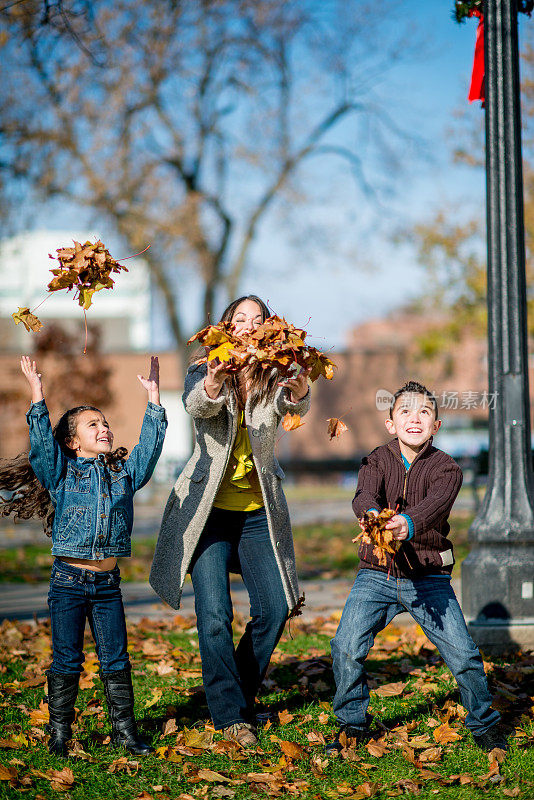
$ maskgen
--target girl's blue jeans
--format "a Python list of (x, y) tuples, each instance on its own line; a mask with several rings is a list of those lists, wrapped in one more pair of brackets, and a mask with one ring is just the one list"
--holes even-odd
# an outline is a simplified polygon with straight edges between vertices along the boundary
[(97, 572), (76, 567), (56, 558), (52, 568), (48, 601), (51, 616), (53, 659), (50, 671), (57, 673), (80, 673), (83, 668), (84, 657), (83, 650), (85, 623), (88, 618), (102, 673), (125, 669), (129, 664), (125, 616), (120, 587), (120, 572), (118, 567), (108, 572)]
[(466, 724), (473, 734), (481, 735), (500, 720), (499, 712), (491, 708), (492, 700), (479, 651), (469, 635), (463, 615), (451, 585), (449, 576), (435, 575), (413, 580), (405, 578), (388, 578), (384, 572), (361, 568), (346, 602), (337, 632), (331, 643), (336, 691), (333, 708), (339, 723), (362, 729), (366, 729), (369, 692), (364, 669), (364, 662), (377, 634), (400, 612), (408, 611), (437, 649), (458, 683), (462, 702), (467, 711)]
[[(213, 508), (197, 546), (191, 565), (191, 573), (194, 591), (203, 680), (208, 706), (216, 729), (251, 720), (256, 693), (263, 679), (273, 651), (282, 633), (288, 613), (288, 606), (270, 538), (265, 510), (241, 512)], [(229, 577), (231, 571), (241, 573), (250, 599), (250, 620), (238, 645), (234, 647), (232, 627), (233, 615)]]

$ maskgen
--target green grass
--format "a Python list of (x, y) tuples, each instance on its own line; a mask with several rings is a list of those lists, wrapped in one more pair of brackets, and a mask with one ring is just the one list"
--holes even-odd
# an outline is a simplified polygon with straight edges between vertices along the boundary
[[(383, 697), (372, 691), (371, 710), (375, 716), (373, 744), (384, 754), (374, 754), (362, 746), (330, 759), (324, 756), (321, 740), (329, 740), (335, 729), (330, 703), (333, 689), (328, 642), (335, 628), (335, 620), (292, 623), (292, 638), (287, 632), (276, 650), (260, 700), (262, 708), (283, 713), (281, 723), (261, 732), (259, 747), (245, 751), (236, 746), (225, 749), (210, 729), (208, 713), (200, 683), (198, 644), (191, 620), (177, 619), (174, 624), (143, 622), (129, 629), (136, 698), (136, 711), (141, 730), (161, 753), (137, 759), (107, 743), (109, 726), (99, 679), (79, 692), (75, 737), (80, 754), (65, 760), (47, 754), (43, 723), (29, 718), (43, 699), (43, 686), (21, 686), (21, 680), (41, 680), (51, 654), (48, 622), (37, 626), (4, 622), (0, 630), (0, 798), (30, 797), (51, 798), (62, 796), (75, 800), (143, 798), (196, 798), (292, 796), (310, 800), (374, 796), (380, 800), (396, 796), (427, 798), (531, 798), (534, 794), (534, 733), (532, 699), (532, 658), (490, 665), (490, 678), (496, 694), (496, 703), (518, 735), (512, 738), (509, 755), (491, 774), (489, 757), (477, 749), (462, 723), (456, 688), (451, 676), (418, 630), (389, 628), (379, 636), (367, 662), (372, 687), (401, 683), (402, 695)], [(49, 778), (36, 774), (71, 769), (75, 782), (63, 792), (52, 788)], [(461, 738), (443, 746), (436, 756), (434, 732), (445, 722)], [(94, 649), (88, 637), (86, 644), (88, 677), (94, 669)], [(162, 736), (163, 726), (175, 718), (176, 732)], [(419, 755), (430, 752), (438, 760), (418, 763)], [(4, 778), (9, 767), (17, 772), (11, 784)], [(243, 630), (244, 619), (237, 619), (236, 634)], [(299, 746), (287, 755), (288, 741)], [(400, 747), (405, 729), (408, 746)], [(197, 747), (191, 746), (192, 730), (196, 738)], [(428, 778), (425, 768), (439, 776)], [(150, 641), (154, 654), (146, 654)], [(198, 770), (212, 770), (217, 776)], [(428, 745), (418, 746), (427, 737)]]
[[(353, 575), (358, 564), (357, 546), (351, 542), (358, 530), (357, 524), (338, 523), (294, 526), (294, 537), (298, 569), (301, 577), (349, 577)], [(19, 582), (30, 582), (45, 581), (49, 580), (51, 560), (49, 540), (42, 544), (3, 549), (1, 554), (0, 581)], [(145, 580), (149, 572), (157, 537), (134, 538), (132, 545), (133, 556), (120, 562), (122, 580)], [(472, 519), (472, 514), (458, 512), (451, 517), (451, 539), (454, 544), (457, 564), (456, 570), (469, 551), (467, 531)]]

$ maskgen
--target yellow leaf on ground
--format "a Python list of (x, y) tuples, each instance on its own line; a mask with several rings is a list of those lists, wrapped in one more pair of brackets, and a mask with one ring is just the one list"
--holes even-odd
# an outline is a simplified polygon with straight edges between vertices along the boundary
[(183, 734), (184, 738), (184, 742), (187, 747), (201, 749), (209, 749), (213, 741), (213, 734), (209, 731), (201, 731), (194, 729), (189, 729), (185, 728)]
[(440, 744), (447, 744), (458, 740), (463, 737), (455, 730), (450, 727), (447, 722), (442, 724), (433, 730), (433, 736), (436, 742)]
[(151, 707), (158, 703), (161, 699), (163, 693), (163, 689), (154, 688), (156, 689), (152, 689), (151, 697), (145, 702), (144, 707), (147, 708)]

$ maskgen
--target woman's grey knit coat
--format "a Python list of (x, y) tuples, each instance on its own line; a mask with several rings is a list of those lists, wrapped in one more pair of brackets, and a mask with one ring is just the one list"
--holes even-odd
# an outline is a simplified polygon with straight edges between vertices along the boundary
[[(224, 385), (220, 395), (215, 399), (210, 398), (203, 387), (207, 369), (205, 364), (190, 366), (185, 379), (183, 399), (186, 410), (194, 419), (196, 440), (193, 454), (179, 476), (169, 498), (164, 512), (150, 575), (150, 583), (159, 596), (173, 608), (178, 609), (183, 585), (194, 552), (208, 517), (231, 455), (238, 427), (238, 410), (235, 394)], [(280, 420), (287, 412), (303, 415), (309, 410), (310, 392), (298, 403), (290, 402), (288, 388), (280, 388), (271, 402), (260, 402), (252, 410), (248, 400), (245, 407), (245, 419), (252, 449), (252, 454), (263, 496), (271, 539), (289, 609), (293, 610), (297, 604), (299, 596), (294, 550), (288, 508), (281, 484), (284, 474), (274, 455), (275, 441)]]

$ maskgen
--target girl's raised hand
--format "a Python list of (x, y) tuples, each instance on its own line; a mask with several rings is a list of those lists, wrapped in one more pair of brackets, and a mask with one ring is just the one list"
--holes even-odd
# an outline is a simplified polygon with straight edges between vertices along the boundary
[(34, 403), (38, 402), (44, 399), (42, 389), (41, 378), (41, 374), (37, 372), (36, 362), (31, 360), (28, 356), (22, 356), (20, 364), (22, 372), (28, 381), (31, 389), (31, 402)]
[(159, 386), (159, 361), (157, 356), (151, 356), (150, 373), (148, 378), (145, 378), (140, 375), (136, 375), (142, 385), (146, 390), (148, 394), (148, 401), (156, 405), (160, 405)]

